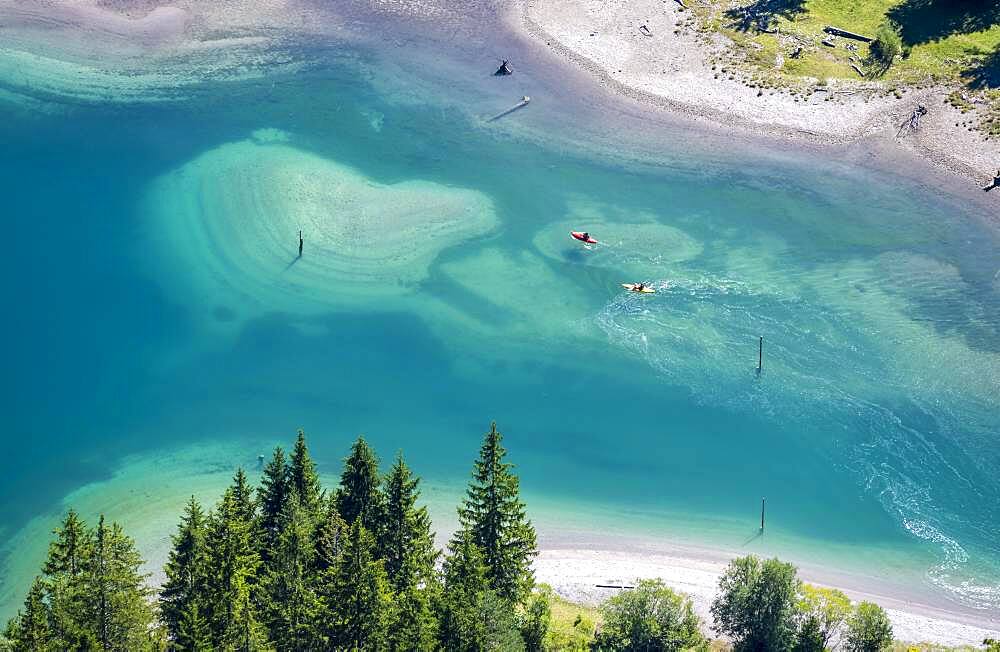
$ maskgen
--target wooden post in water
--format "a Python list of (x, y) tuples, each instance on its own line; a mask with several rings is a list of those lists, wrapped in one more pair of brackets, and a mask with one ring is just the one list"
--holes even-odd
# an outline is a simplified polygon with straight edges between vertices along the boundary
[(764, 531), (765, 513), (765, 499), (766, 498), (762, 497), (761, 510), (761, 522), (760, 531), (762, 532)]
[(759, 341), (759, 359), (758, 364), (757, 373), (760, 374), (762, 370), (762, 358), (763, 342), (763, 338), (764, 337), (760, 336)]

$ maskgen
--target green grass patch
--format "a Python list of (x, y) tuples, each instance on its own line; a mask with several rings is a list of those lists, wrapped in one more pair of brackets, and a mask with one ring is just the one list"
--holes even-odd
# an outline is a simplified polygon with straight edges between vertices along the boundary
[[(754, 0), (744, 0), (734, 8), (729, 0), (711, 0), (691, 6), (699, 14), (702, 28), (723, 32), (735, 43), (722, 67), (739, 67), (744, 76), (770, 80), (774, 84), (790, 89), (825, 80), (862, 81), (854, 66), (879, 80), (889, 93), (901, 97), (906, 88), (940, 84), (955, 84), (976, 95), (977, 101), (966, 109), (975, 113), (977, 126), (989, 137), (1000, 136), (1000, 4), (994, 0)], [(856, 40), (828, 35), (822, 30), (828, 25), (873, 38), (882, 25), (892, 24), (902, 38), (902, 52), (880, 76), (875, 66), (869, 65), (870, 45)]]
[(600, 625), (603, 621), (597, 608), (585, 605), (573, 603), (553, 594), (551, 605), (551, 617), (549, 633), (550, 650), (565, 650), (569, 652), (582, 652), (588, 650), (590, 644), (594, 639), (595, 628)]

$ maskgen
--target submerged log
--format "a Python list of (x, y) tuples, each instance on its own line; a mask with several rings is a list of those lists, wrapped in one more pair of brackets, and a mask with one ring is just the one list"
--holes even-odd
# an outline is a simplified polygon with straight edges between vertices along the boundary
[(510, 108), (500, 113), (495, 115), (488, 120), (488, 122), (492, 122), (497, 120), (517, 110), (522, 108), (527, 105), (530, 101), (530, 96), (523, 96), (521, 101), (516, 104)]

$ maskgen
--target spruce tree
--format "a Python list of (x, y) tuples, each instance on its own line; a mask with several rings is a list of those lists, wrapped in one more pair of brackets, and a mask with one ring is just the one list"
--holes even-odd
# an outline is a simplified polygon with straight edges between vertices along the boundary
[(210, 624), (203, 613), (198, 600), (193, 600), (188, 602), (179, 615), (176, 634), (173, 639), (178, 649), (193, 652), (209, 652), (213, 650), (212, 635)]
[(120, 525), (114, 522), (109, 528), (101, 514), (93, 539), (93, 551), (84, 573), (84, 587), (90, 606), (88, 624), (99, 647), (104, 650), (134, 650), (146, 647), (149, 643), (150, 628), (153, 622), (153, 614), (147, 599), (150, 593), (146, 585), (146, 576), (139, 571), (143, 563), (132, 539), (126, 536)]
[(437, 616), (433, 607), (435, 600), (439, 599), (441, 591), (437, 580), (433, 579), (421, 587), (411, 587), (395, 596), (392, 620), (389, 637), (388, 646), (393, 652), (428, 651), (437, 650), (438, 625)]
[(314, 525), (313, 519), (301, 503), (294, 489), (285, 509), (276, 548), (271, 551), (272, 563), (264, 584), (267, 600), (267, 619), (271, 641), (279, 650), (318, 650), (324, 647), (320, 626), (322, 605), (315, 586), (315, 578), (313, 574), (315, 549), (313, 541)]
[(426, 507), (415, 507), (419, 494), (419, 479), (413, 475), (400, 454), (386, 480), (386, 504), (381, 551), (390, 582), (397, 593), (402, 593), (428, 580), (433, 574), (435, 561), (438, 555), (434, 543), (430, 520)]
[(434, 564), (438, 554), (434, 546), (430, 520), (425, 507), (416, 508), (419, 482), (399, 455), (385, 483), (386, 502), (381, 551), (390, 583), (396, 595), (390, 648), (394, 650), (425, 650), (434, 648), (437, 628), (436, 618), (431, 608), (431, 600), (436, 591)]
[[(207, 582), (208, 578), (205, 515), (198, 501), (192, 496), (188, 502), (177, 533), (172, 537), (173, 547), (164, 568), (166, 579), (160, 594), (160, 611), (170, 639), (180, 642), (181, 625), (183, 618), (199, 618), (204, 621), (204, 608), (207, 598)], [(196, 622), (187, 622), (187, 628), (195, 627)]]
[(339, 514), (351, 526), (356, 520), (360, 520), (365, 529), (379, 539), (382, 519), (384, 511), (383, 497), (380, 490), (379, 461), (373, 450), (368, 445), (364, 438), (359, 436), (352, 446), (351, 453), (345, 460), (337, 497), (337, 506)]
[(335, 566), (341, 555), (349, 534), (350, 528), (337, 511), (337, 501), (335, 495), (325, 500), (320, 523), (317, 529), (315, 545), (316, 551), (314, 558), (314, 572), (319, 574)]
[(0, 652), (14, 652), (17, 640), (17, 633), (19, 625), (19, 615), (8, 620), (2, 631), (0, 631)]
[(336, 649), (377, 649), (385, 647), (392, 608), (392, 599), (382, 562), (375, 558), (375, 541), (371, 534), (367, 532), (358, 517), (354, 522), (342, 553), (336, 565), (329, 573), (326, 603), (330, 612), (328, 617), (331, 624), (328, 633), (330, 647)]
[(60, 528), (55, 529), (56, 539), (50, 543), (47, 558), (43, 566), (44, 575), (51, 577), (63, 574), (75, 576), (81, 572), (89, 556), (92, 545), (91, 536), (85, 524), (73, 509), (70, 509)]
[(93, 535), (75, 511), (70, 509), (60, 527), (54, 531), (55, 539), (50, 543), (47, 558), (43, 565), (44, 583), (48, 597), (51, 634), (54, 648), (78, 649), (96, 645), (87, 626), (89, 601), (84, 585), (84, 573), (90, 562), (93, 548)]
[(318, 515), (322, 501), (322, 491), (318, 475), (313, 461), (306, 446), (304, 432), (299, 429), (290, 462), (290, 485), (297, 492), (302, 505), (309, 514)]
[(264, 468), (261, 486), (258, 490), (258, 498), (260, 506), (260, 523), (263, 536), (263, 544), (261, 548), (262, 559), (268, 560), (269, 551), (274, 548), (278, 538), (278, 532), (282, 516), (287, 506), (291, 489), (290, 472), (283, 449), (279, 446), (275, 448), (271, 461)]
[(209, 611), (206, 615), (212, 630), (213, 642), (216, 647), (235, 647), (246, 650), (245, 645), (260, 647), (265, 639), (255, 608), (250, 599), (251, 584), (255, 581), (259, 563), (259, 554), (252, 537), (252, 521), (247, 520), (244, 506), (237, 500), (234, 488), (230, 487), (225, 492), (216, 512), (209, 515), (207, 541)]
[(32, 584), (24, 603), (24, 611), (18, 614), (16, 621), (17, 625), (12, 633), (13, 643), (12, 648), (15, 652), (24, 651), (46, 650), (50, 643), (51, 637), (49, 626), (49, 614), (45, 599), (45, 589), (41, 578), (36, 577)]
[(254, 652), (272, 649), (267, 642), (267, 632), (257, 617), (256, 607), (253, 603), (249, 587), (245, 585), (236, 590), (236, 598), (233, 604), (234, 608), (231, 621), (228, 627), (223, 632), (217, 647), (238, 652)]
[(490, 585), (489, 568), (482, 553), (468, 532), (459, 532), (450, 545), (450, 550), (443, 563), (444, 589), (438, 604), (439, 632), (439, 644), (442, 649), (453, 650), (515, 650), (523, 647), (513, 610), (508, 602), (500, 598)]
[(526, 515), (524, 503), (519, 498), (519, 478), (511, 473), (513, 465), (504, 461), (506, 452), (501, 443), (502, 437), (494, 422), (485, 437), (478, 460), (474, 463), (473, 478), (462, 506), (458, 511), (462, 528), (481, 551), (489, 572), (491, 585), (501, 598), (514, 602), (521, 602), (530, 592), (534, 580), (530, 562), (537, 554), (535, 530)]
[(233, 505), (241, 520), (249, 524), (252, 532), (256, 529), (257, 521), (256, 504), (253, 491), (242, 468), (238, 468), (236, 475), (234, 476), (232, 488), (233, 496)]

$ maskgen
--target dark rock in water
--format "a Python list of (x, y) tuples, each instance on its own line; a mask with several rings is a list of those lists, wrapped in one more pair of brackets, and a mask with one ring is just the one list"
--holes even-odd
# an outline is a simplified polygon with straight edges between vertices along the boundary
[(496, 76), (505, 76), (513, 74), (512, 68), (510, 65), (509, 60), (503, 59), (500, 66), (494, 74)]

